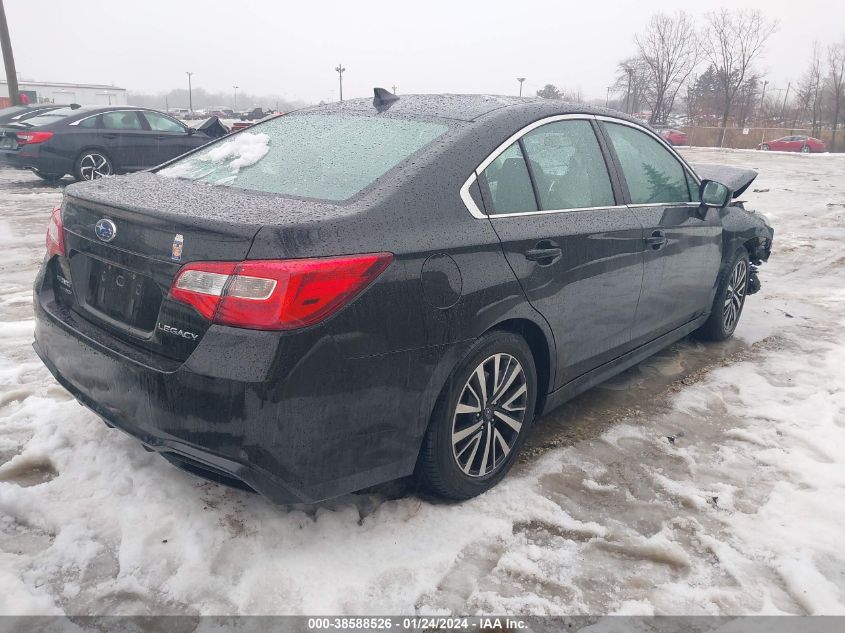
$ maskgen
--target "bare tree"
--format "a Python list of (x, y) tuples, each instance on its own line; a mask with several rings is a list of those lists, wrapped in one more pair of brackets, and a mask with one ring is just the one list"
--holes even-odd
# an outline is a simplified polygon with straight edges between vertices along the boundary
[(672, 15), (660, 13), (653, 15), (644, 32), (634, 37), (639, 57), (643, 62), (647, 70), (647, 81), (649, 88), (649, 99), (652, 110), (650, 118), (650, 124), (663, 123), (671, 110), (679, 90), (701, 59), (701, 55), (693, 19), (682, 10)]
[(809, 114), (812, 121), (812, 136), (819, 136), (823, 92), (822, 87), (822, 67), (821, 54), (818, 42), (814, 42), (810, 64), (800, 80), (797, 91), (799, 103), (799, 112)]
[(762, 51), (766, 41), (776, 29), (777, 23), (767, 20), (759, 10), (732, 10), (722, 9), (707, 14), (705, 28), (702, 38), (705, 56), (716, 69), (723, 92), (720, 145), (724, 143), (728, 119), (736, 96), (747, 80), (752, 64)]
[(638, 112), (642, 104), (648, 101), (647, 96), (648, 91), (647, 68), (642, 59), (638, 55), (621, 60), (617, 67), (617, 74), (613, 88), (614, 92), (624, 95), (622, 107), (625, 112), (631, 113)]
[(841, 110), (845, 102), (845, 41), (828, 48), (828, 58), (829, 74), (827, 82), (829, 91), (832, 93), (832, 114), (831, 118), (832, 128), (831, 151), (836, 151), (836, 138)]

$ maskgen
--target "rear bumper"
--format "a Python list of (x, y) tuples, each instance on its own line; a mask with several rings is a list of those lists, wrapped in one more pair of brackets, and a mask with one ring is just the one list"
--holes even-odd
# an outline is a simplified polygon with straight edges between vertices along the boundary
[(0, 149), (0, 164), (9, 167), (20, 169), (36, 169), (46, 174), (64, 175), (71, 172), (73, 166), (70, 161), (44, 150), (40, 145), (27, 145), (20, 149)]
[(414, 467), (421, 439), (440, 386), (435, 386), (459, 349), (406, 351), (355, 359), (346, 358), (330, 335), (312, 334), (303, 351), (302, 337), (213, 326), (186, 363), (160, 366), (144, 361), (143, 354), (128, 354), (85, 320), (55, 301), (52, 289), (44, 286), (43, 271), (35, 283), (35, 350), (57, 381), (81, 403), (112, 425), (139, 439), (144, 445), (190, 471), (229, 483), (240, 482), (278, 503), (315, 502), (410, 474)]

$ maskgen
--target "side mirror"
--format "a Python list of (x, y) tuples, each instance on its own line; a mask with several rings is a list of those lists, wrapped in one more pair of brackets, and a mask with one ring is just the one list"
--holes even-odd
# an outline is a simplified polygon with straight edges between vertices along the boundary
[(188, 136), (189, 136), (193, 135), (196, 131), (196, 129), (192, 127), (188, 126), (187, 128), (187, 132)]
[(729, 203), (732, 197), (732, 192), (726, 185), (712, 180), (703, 180), (700, 185), (700, 196), (701, 206), (705, 208), (723, 208)]

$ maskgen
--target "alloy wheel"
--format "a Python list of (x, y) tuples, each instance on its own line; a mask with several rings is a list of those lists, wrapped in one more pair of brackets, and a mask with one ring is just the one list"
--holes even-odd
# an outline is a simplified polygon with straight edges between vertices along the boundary
[(808, 153), (810, 152), (810, 148), (808, 145), (804, 145), (801, 150), (803, 154), (804, 153)]
[(748, 275), (748, 264), (744, 259), (740, 259), (736, 264), (732, 272), (727, 288), (725, 300), (723, 308), (723, 324), (726, 332), (731, 332), (735, 326), (741, 312), (747, 287)]
[(506, 461), (516, 443), (525, 420), (528, 397), (528, 385), (524, 369), (516, 358), (506, 353), (499, 353), (491, 356), (480, 363), (467, 380), (456, 406), (452, 422), (452, 453), (457, 464), (464, 474), (475, 478), (488, 476), (500, 468)]
[(112, 168), (110, 163), (106, 157), (98, 153), (88, 153), (81, 158), (79, 170), (80, 174), (84, 180), (92, 180), (107, 176), (112, 174)]

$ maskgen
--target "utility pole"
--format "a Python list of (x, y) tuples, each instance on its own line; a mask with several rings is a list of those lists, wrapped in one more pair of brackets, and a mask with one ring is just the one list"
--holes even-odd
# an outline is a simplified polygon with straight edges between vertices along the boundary
[(786, 106), (788, 99), (789, 93), (791, 86), (791, 82), (789, 82), (787, 87), (781, 112), (781, 117), (782, 123), (785, 122), (785, 112)]
[(523, 89), (523, 84), (526, 79), (525, 77), (520, 77), (516, 79), (519, 83), (519, 95), (521, 98)]
[(759, 121), (761, 129), (761, 145), (765, 139), (764, 110), (763, 112), (765, 94), (768, 81), (764, 79), (761, 95), (759, 110)]
[(4, 59), (5, 70), (9, 92), (9, 95), (12, 105), (20, 105), (20, 95), (19, 95), (17, 74), (15, 68), (11, 42), (9, 34), (8, 25), (2, 0), (0, 0), (0, 50)]
[(234, 92), (234, 97), (233, 110), (237, 110), (237, 91), (239, 87), (236, 85), (233, 86)]
[(626, 96), (626, 107), (625, 112), (630, 114), (630, 102), (632, 82), (633, 68), (625, 68), (628, 75), (628, 84)]
[(397, 93), (397, 86), (395, 85), (392, 86), (393, 94), (396, 95)]
[(606, 96), (606, 102), (605, 106), (606, 108), (609, 107), (609, 94), (612, 87), (613, 86), (609, 86), (607, 87)]
[(339, 88), (340, 102), (343, 103), (342, 82), (343, 73), (346, 69), (340, 63), (335, 69), (339, 76)]
[(189, 111), (192, 115), (193, 112), (192, 101), (192, 92), (191, 79), (193, 72), (186, 71), (188, 79), (189, 97)]

